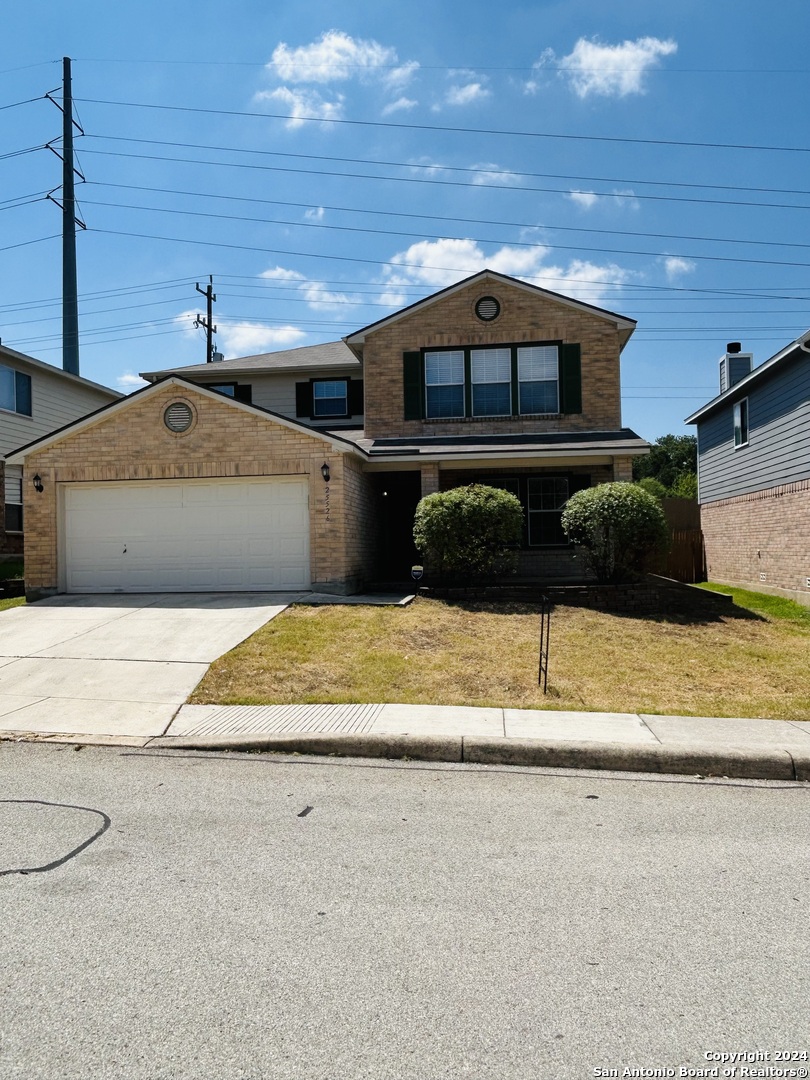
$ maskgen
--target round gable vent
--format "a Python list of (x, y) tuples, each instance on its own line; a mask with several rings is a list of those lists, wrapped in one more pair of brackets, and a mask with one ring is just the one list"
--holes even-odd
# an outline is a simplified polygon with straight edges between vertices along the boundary
[(500, 313), (500, 305), (497, 299), (489, 295), (478, 300), (475, 306), (475, 311), (478, 318), (483, 321), (491, 321), (497, 318)]
[(164, 423), (169, 430), (175, 433), (183, 433), (189, 430), (194, 421), (194, 414), (193, 410), (189, 404), (182, 401), (178, 401), (173, 403), (166, 408), (163, 415)]

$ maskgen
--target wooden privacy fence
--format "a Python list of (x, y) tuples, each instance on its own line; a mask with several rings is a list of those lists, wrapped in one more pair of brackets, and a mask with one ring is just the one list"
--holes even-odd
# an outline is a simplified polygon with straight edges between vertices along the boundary
[(672, 529), (672, 544), (663, 571), (664, 576), (686, 583), (706, 581), (705, 553), (701, 529)]

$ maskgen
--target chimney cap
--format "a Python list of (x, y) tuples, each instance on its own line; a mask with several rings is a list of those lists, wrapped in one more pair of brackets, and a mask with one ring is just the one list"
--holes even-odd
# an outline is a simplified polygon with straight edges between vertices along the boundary
[(727, 345), (727, 354), (739, 354), (742, 350), (742, 346), (740, 342), (729, 342)]

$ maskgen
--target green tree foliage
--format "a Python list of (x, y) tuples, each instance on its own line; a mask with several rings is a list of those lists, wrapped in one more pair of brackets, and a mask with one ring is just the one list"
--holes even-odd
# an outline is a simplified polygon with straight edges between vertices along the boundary
[(697, 441), (695, 436), (687, 435), (666, 435), (658, 438), (647, 456), (633, 458), (633, 479), (637, 481), (650, 477), (660, 481), (670, 494), (675, 494), (673, 489), (683, 476), (697, 476)]
[(584, 549), (586, 563), (600, 582), (616, 583), (635, 579), (643, 573), (657, 556), (666, 551), (670, 542), (670, 533), (659, 501), (636, 484), (624, 482), (603, 484), (577, 492), (567, 502), (562, 514), (562, 526), (570, 540)]
[(479, 581), (497, 573), (515, 569), (518, 552), (508, 549), (522, 539), (523, 513), (519, 500), (512, 494), (501, 489), (475, 484), (425, 496), (417, 506), (414, 522), (414, 542), (441, 576), (450, 575), (470, 581)]
[(637, 482), (639, 487), (655, 498), (660, 500), (668, 496), (668, 490), (660, 481), (653, 477), (645, 477)]
[(697, 499), (698, 495), (698, 488), (697, 475), (694, 473), (681, 473), (676, 479), (670, 489), (670, 493), (673, 497), (691, 499)]

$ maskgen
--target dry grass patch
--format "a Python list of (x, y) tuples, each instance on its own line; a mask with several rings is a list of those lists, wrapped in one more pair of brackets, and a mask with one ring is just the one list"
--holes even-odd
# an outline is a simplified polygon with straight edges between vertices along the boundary
[(810, 628), (796, 623), (761, 618), (742, 611), (707, 622), (691, 623), (624, 617), (577, 608), (558, 607), (552, 612), (548, 694), (544, 696), (537, 684), (539, 618), (536, 606), (524, 604), (447, 603), (421, 598), (405, 609), (359, 606), (293, 607), (213, 665), (190, 700), (194, 703), (242, 704), (384, 702), (723, 716), (753, 716), (810, 720), (810, 696), (804, 675), (810, 640)]

